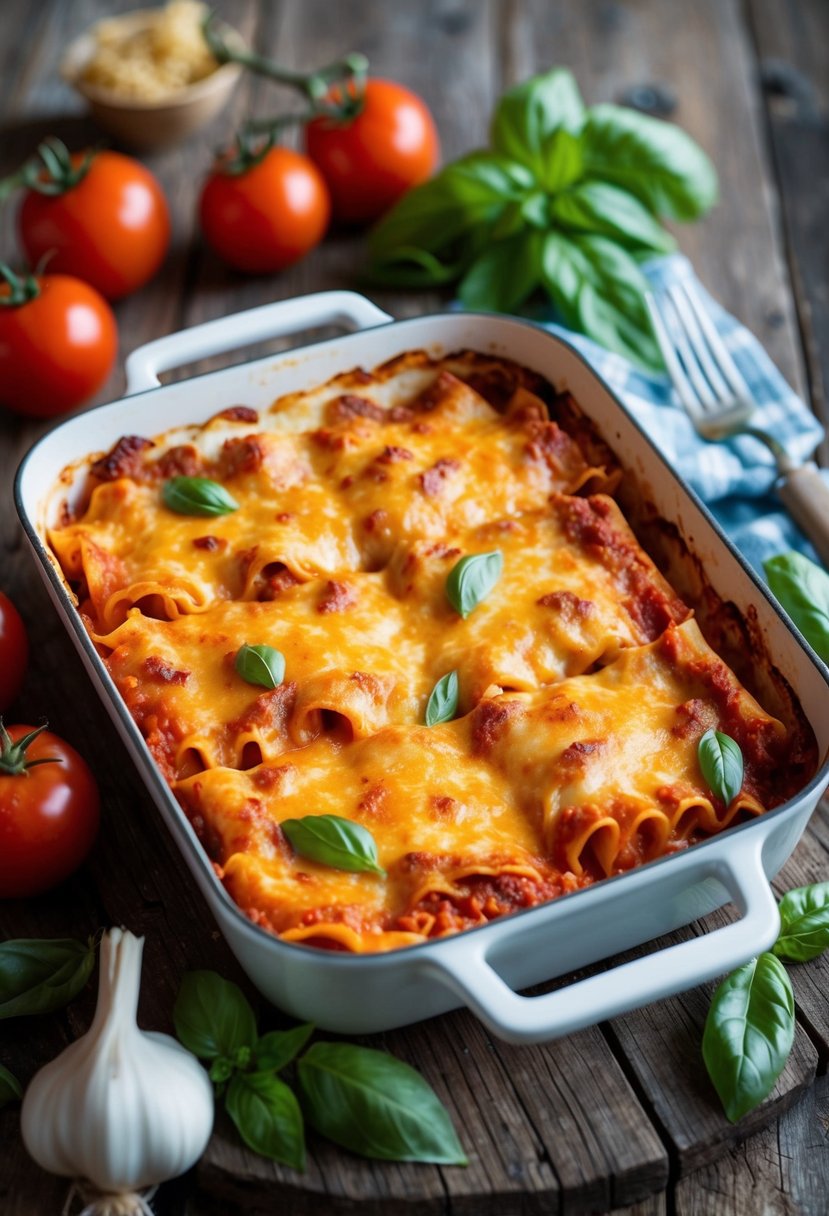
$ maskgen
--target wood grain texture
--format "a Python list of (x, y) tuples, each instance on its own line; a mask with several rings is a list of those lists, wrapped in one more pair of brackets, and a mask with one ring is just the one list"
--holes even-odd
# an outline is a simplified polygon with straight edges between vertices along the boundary
[[(829, 49), (829, 6), (821, 0), (752, 0), (748, 7), (759, 60), (768, 130), (780, 192), (786, 248), (805, 353), (807, 377), (813, 408), (825, 425), (829, 424), (829, 235), (825, 218), (829, 210)], [(824, 464), (829, 456), (829, 442), (825, 441), (820, 450)]]
[[(256, 1216), (278, 1210), (308, 1216), (358, 1211), (409, 1216), (485, 1216), (612, 1211), (621, 1216), (816, 1213), (813, 1195), (826, 1195), (826, 1080), (808, 1089), (816, 1068), (828, 1060), (827, 962), (790, 968), (802, 1021), (795, 1052), (776, 1092), (752, 1122), (727, 1126), (700, 1064), (699, 1043), (709, 992), (703, 989), (555, 1044), (518, 1050), (496, 1042), (464, 1012), (372, 1039), (419, 1068), (449, 1106), (471, 1160), (468, 1170), (365, 1162), (312, 1137), (308, 1173), (301, 1177), (244, 1150), (224, 1114), (197, 1172), (159, 1192), (157, 1216)], [(375, 72), (402, 80), (426, 97), (437, 118), (446, 160), (484, 142), (491, 105), (501, 89), (538, 68), (562, 61), (572, 66), (589, 101), (616, 100), (630, 84), (666, 81), (680, 98), (676, 117), (708, 148), (722, 170), (722, 202), (705, 224), (681, 231), (680, 240), (713, 292), (756, 331), (790, 379), (803, 385), (802, 328), (813, 392), (829, 346), (821, 326), (822, 234), (816, 231), (806, 153), (787, 184), (780, 163), (793, 133), (789, 114), (772, 114), (774, 160), (766, 139), (765, 103), (759, 91), (757, 51), (803, 65), (825, 107), (816, 32), (825, 29), (822, 0), (750, 0), (750, 25), (738, 0), (704, 0), (692, 9), (678, 0), (589, 0), (577, 6), (558, 0), (338, 0), (236, 0), (218, 6), (258, 47), (286, 61), (310, 67), (351, 47), (369, 53)], [(90, 759), (102, 786), (104, 817), (100, 838), (86, 866), (56, 893), (37, 901), (0, 904), (0, 936), (82, 936), (118, 922), (146, 936), (140, 1024), (169, 1032), (172, 1003), (184, 971), (208, 966), (241, 983), (268, 1027), (281, 1023), (248, 986), (207, 911), (103, 709), (86, 691), (86, 677), (22, 546), (9, 491), (16, 462), (46, 426), (0, 414), (0, 583), (23, 607), (35, 654), (16, 716), (35, 722), (47, 711), (52, 725)], [(265, 114), (288, 98), (268, 82), (245, 80), (217, 123), (181, 148), (146, 158), (168, 192), (175, 221), (172, 254), (156, 281), (116, 308), (123, 355), (162, 333), (274, 299), (358, 283), (362, 236), (335, 232), (312, 257), (280, 275), (249, 279), (224, 268), (199, 240), (194, 218), (199, 186), (213, 149), (247, 113)], [(0, 51), (0, 173), (15, 167), (44, 133), (57, 133), (76, 146), (96, 136), (77, 99), (54, 75), (65, 42), (103, 13), (137, 7), (134, 0), (2, 0)], [(66, 1011), (44, 1018), (2, 1023), (0, 1059), (24, 1080), (88, 1026), (96, 998), (92, 983)], [(66, 1186), (32, 1165), (19, 1143), (17, 1110), (0, 1110), (0, 1211), (11, 1216), (40, 1216), (60, 1210)], [(778, 883), (779, 890), (829, 876), (829, 817), (816, 818)], [(400, 317), (442, 308), (446, 294), (370, 292), (380, 305)], [(0, 257), (14, 256), (13, 207), (0, 212)], [(725, 1151), (723, 1159), (672, 1184), (667, 1178)], [(122, 394), (122, 362), (96, 401)], [(766, 1130), (727, 1152), (725, 1143), (770, 1120)], [(220, 361), (265, 353), (261, 347)]]
[(687, 1176), (677, 1184), (675, 1192), (675, 1216), (825, 1216), (829, 1194), (829, 1079), (824, 1076), (810, 1089), (801, 1102), (783, 1116), (779, 1121), (721, 1157), (716, 1163)]

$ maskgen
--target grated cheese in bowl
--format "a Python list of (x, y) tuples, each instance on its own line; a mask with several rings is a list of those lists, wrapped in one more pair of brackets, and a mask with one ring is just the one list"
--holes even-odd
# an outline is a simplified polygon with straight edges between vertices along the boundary
[(206, 44), (201, 27), (208, 8), (198, 0), (170, 0), (166, 7), (145, 13), (146, 21), (136, 28), (126, 24), (121, 17), (101, 21), (93, 29), (95, 46), (78, 82), (117, 94), (121, 98), (149, 102), (161, 100), (211, 75), (219, 66)]

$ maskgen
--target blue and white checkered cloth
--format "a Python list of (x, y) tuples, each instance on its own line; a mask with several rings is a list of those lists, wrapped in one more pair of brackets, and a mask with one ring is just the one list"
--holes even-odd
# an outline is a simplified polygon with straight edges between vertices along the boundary
[[(647, 373), (616, 354), (554, 322), (542, 320), (544, 327), (564, 338), (577, 349), (616, 394), (684, 480), (693, 487), (718, 520), (727, 535), (762, 576), (762, 560), (792, 548), (819, 562), (817, 554), (772, 493), (776, 474), (773, 458), (763, 443), (747, 435), (711, 444), (699, 438), (676, 398), (666, 374)], [(809, 458), (823, 436), (822, 428), (804, 402), (792, 391), (759, 342), (742, 324), (716, 303), (697, 280), (697, 286), (716, 327), (758, 404), (751, 423), (777, 438), (793, 458)], [(643, 271), (657, 289), (694, 273), (689, 261), (679, 254), (647, 263)]]

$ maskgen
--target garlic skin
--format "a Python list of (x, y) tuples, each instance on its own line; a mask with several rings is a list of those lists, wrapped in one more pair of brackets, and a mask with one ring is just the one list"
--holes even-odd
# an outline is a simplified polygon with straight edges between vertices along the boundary
[(136, 1191), (181, 1174), (199, 1160), (212, 1131), (214, 1107), (211, 1080), (196, 1058), (169, 1035), (141, 1031), (136, 1023), (143, 939), (115, 927), (105, 934), (101, 944), (97, 1009), (90, 1030), (35, 1075), (24, 1096), (21, 1114), (21, 1130), (25, 1147), (38, 1164), (53, 1174), (89, 1179), (104, 1194)]

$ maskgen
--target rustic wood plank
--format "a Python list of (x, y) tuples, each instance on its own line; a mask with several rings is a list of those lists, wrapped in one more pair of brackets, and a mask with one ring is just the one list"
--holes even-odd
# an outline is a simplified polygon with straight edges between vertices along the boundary
[(675, 1216), (825, 1216), (829, 1191), (829, 1152), (827, 1148), (827, 1125), (829, 1121), (829, 1079), (823, 1077), (803, 1098), (777, 1122), (712, 1164), (682, 1179), (675, 1190)]
[[(829, 175), (815, 170), (829, 165), (829, 8), (820, 0), (751, 0), (748, 6), (762, 71), (768, 132), (776, 166), (788, 256), (806, 359), (806, 369), (813, 408), (825, 425), (829, 425), (829, 353), (825, 337), (829, 330), (829, 235), (825, 220), (829, 207)], [(829, 441), (824, 441), (819, 452), (824, 464), (829, 460)]]
[[(468, 1014), (459, 1014), (378, 1039), (422, 1069), (453, 1110), (473, 1159), (469, 1171), (366, 1164), (316, 1140), (306, 1178), (269, 1166), (241, 1148), (223, 1116), (199, 1174), (199, 1197), (186, 1201), (187, 1182), (162, 1190), (161, 1204), (177, 1216), (236, 1211), (272, 1212), (275, 1193), (295, 1216), (366, 1208), (387, 1212), (402, 1206), (410, 1214), (597, 1210), (595, 1204), (630, 1203), (629, 1216), (665, 1212), (664, 1195), (637, 1204), (643, 1164), (654, 1187), (664, 1178), (665, 1153), (647, 1117), (599, 1032), (592, 1030), (551, 1048), (513, 1049), (492, 1042)], [(481, 142), (496, 88), (555, 56), (575, 63), (591, 100), (617, 95), (617, 89), (650, 76), (670, 57), (681, 84), (680, 119), (706, 140), (712, 124), (694, 58), (719, 29), (737, 24), (736, 6), (694, 17), (688, 63), (657, 45), (679, 6), (670, 3), (664, 18), (653, 1), (630, 8), (595, 2), (576, 14), (571, 6), (475, 5), (456, 0), (400, 4), (360, 3), (259, 6), (248, 0), (233, 9), (233, 22), (261, 34), (263, 47), (310, 65), (353, 45), (370, 53), (376, 72), (402, 79), (425, 95), (438, 117), (447, 158)], [(0, 548), (3, 583), (25, 607), (36, 655), (19, 708), (21, 717), (36, 718), (46, 704), (54, 726), (90, 758), (101, 781), (106, 812), (102, 835), (86, 868), (59, 892), (37, 903), (0, 906), (0, 933), (81, 934), (119, 920), (147, 934), (146, 967), (155, 979), (142, 992), (141, 1023), (169, 1030), (170, 1007), (182, 972), (192, 966), (210, 966), (244, 983), (215, 926), (206, 932), (204, 906), (148, 798), (137, 787), (132, 767), (103, 710), (75, 693), (87, 682), (22, 549), (7, 491), (16, 458), (42, 428), (0, 418)], [(354, 285), (362, 237), (338, 233), (310, 259), (284, 274), (251, 281), (226, 271), (202, 249), (193, 229), (192, 210), (209, 149), (249, 105), (247, 84), (214, 130), (180, 152), (149, 159), (171, 194), (177, 225), (172, 258), (154, 285), (119, 307), (123, 352), (169, 329), (246, 306), (323, 287)], [(25, 7), (24, 23), (38, 38), (0, 79), (0, 97), (13, 97), (14, 147), (0, 137), (0, 155), (26, 154), (39, 135), (56, 128), (81, 141), (90, 137), (74, 97), (48, 77), (66, 39), (103, 11), (98, 0)], [(18, 1145), (16, 1110), (0, 1111), (0, 1208), (17, 1216), (59, 1210), (64, 1185), (35, 1170)], [(49, 1019), (4, 1024), (0, 1058), (25, 1077), (87, 1026), (95, 997), (92, 985), (68, 1010)], [(771, 222), (767, 201), (742, 211), (730, 195), (728, 233), (743, 224), (748, 229), (736, 278), (715, 262), (724, 245), (721, 235), (707, 265), (722, 277), (709, 283), (736, 312), (748, 291), (742, 267), (766, 257), (756, 229)], [(377, 293), (378, 301), (401, 316), (441, 304), (440, 295)], [(819, 1141), (789, 1115), (788, 1152)], [(741, 40), (736, 61), (738, 84), (746, 89), (750, 54)], [(796, 1194), (797, 1179), (767, 1179), (769, 1194)], [(753, 111), (742, 94), (733, 116), (736, 131)], [(734, 40), (705, 60), (722, 69)], [(495, 51), (498, 31), (508, 33), (499, 64)], [(819, 824), (814, 838), (829, 847), (829, 834)], [(107, 9), (134, 7), (134, 0), (119, 0)], [(117, 395), (121, 381), (116, 376), (105, 394)], [(777, 348), (785, 353), (787, 339), (776, 332)], [(752, 177), (759, 197), (766, 178)], [(766, 274), (775, 291), (786, 283)], [(511, 30), (495, 25), (500, 11)], [(239, 1170), (231, 1197), (229, 1173)], [(532, 8), (537, 20), (517, 19)]]
[(506, 84), (555, 63), (573, 66), (587, 103), (619, 100), (631, 87), (655, 82), (668, 85), (679, 101), (672, 118), (688, 130), (712, 157), (720, 175), (721, 202), (703, 222), (678, 229), (679, 242), (709, 289), (757, 335), (785, 376), (801, 392), (805, 384), (802, 355), (779, 228), (779, 215), (756, 89), (756, 62), (739, 0), (703, 0), (691, 7), (680, 0), (643, 0), (635, 5), (588, 0), (578, 6), (551, 5), (544, 0), (511, 0), (505, 5), (500, 38), (505, 50)]
[[(612, 1041), (617, 1043), (635, 1080), (637, 1092), (668, 1141), (671, 1155), (680, 1176), (717, 1159), (727, 1146), (747, 1138), (795, 1103), (812, 1083), (817, 1072), (818, 1052), (806, 1032), (798, 1025), (791, 1055), (769, 1098), (735, 1125), (728, 1122), (702, 1062), (701, 1045), (704, 1023), (716, 984), (711, 982), (613, 1021), (608, 1029)], [(721, 909), (693, 927), (700, 932), (710, 932), (733, 919), (729, 909)], [(680, 934), (652, 943), (656, 947), (680, 939)], [(784, 886), (793, 885), (783, 878)]]

